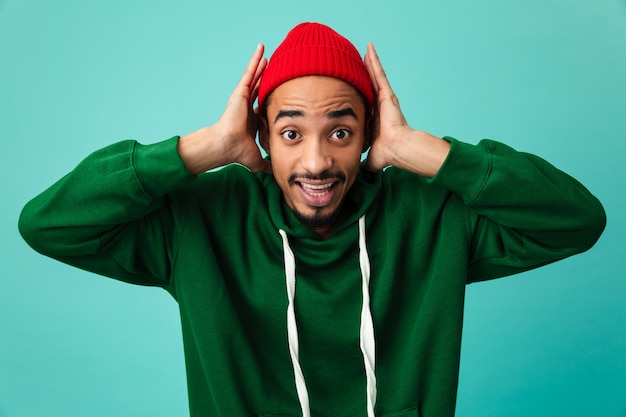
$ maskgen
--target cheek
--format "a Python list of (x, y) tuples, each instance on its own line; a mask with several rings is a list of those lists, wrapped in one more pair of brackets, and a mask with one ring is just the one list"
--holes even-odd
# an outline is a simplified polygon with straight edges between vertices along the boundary
[(354, 169), (358, 170), (364, 150), (363, 149), (363, 142), (359, 141), (352, 146), (349, 153), (347, 152), (344, 159), (346, 166), (350, 166)]

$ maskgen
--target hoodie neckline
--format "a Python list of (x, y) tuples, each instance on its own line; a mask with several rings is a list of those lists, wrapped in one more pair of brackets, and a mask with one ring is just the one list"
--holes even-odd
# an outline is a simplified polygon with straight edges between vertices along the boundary
[[(371, 207), (379, 193), (382, 181), (382, 172), (372, 173), (361, 170), (358, 174), (354, 183), (346, 195), (342, 208), (342, 212), (330, 235), (330, 240), (335, 234), (348, 227), (357, 224), (359, 220)], [(313, 230), (299, 222), (283, 198), (282, 191), (271, 174), (258, 173), (260, 180), (267, 193), (270, 217), (277, 230), (283, 230), (290, 236), (309, 239), (321, 240)]]

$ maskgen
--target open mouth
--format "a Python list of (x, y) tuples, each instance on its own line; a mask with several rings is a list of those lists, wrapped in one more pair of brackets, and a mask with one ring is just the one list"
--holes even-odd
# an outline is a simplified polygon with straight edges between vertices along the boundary
[(294, 173), (289, 178), (287, 182), (297, 190), (303, 203), (311, 207), (321, 208), (331, 205), (334, 200), (336, 194), (340, 188), (340, 185), (345, 182), (345, 175), (340, 172), (326, 172), (319, 175), (298, 174)]
[(329, 183), (323, 184), (315, 184), (299, 182), (295, 182), (303, 189), (304, 192), (313, 197), (322, 197), (327, 194), (331, 192), (332, 188), (338, 183), (336, 182)]
[(302, 200), (307, 205), (311, 207), (322, 208), (332, 204), (337, 189), (341, 181), (337, 180), (331, 181), (326, 180), (326, 182), (294, 181), (294, 185), (296, 185)]

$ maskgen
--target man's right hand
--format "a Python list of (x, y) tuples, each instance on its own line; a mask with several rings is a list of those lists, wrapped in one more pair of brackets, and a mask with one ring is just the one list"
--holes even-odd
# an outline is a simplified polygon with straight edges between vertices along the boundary
[(237, 86), (231, 95), (224, 112), (218, 122), (211, 126), (181, 137), (178, 144), (178, 152), (186, 167), (192, 174), (196, 175), (214, 168), (237, 162), (255, 172), (261, 171), (271, 173), (271, 162), (263, 158), (255, 141), (256, 134), (259, 126), (259, 118), (257, 113), (253, 108), (253, 104), (257, 96), (259, 81), (268, 61), (263, 57), (264, 46), (259, 44), (243, 74)]

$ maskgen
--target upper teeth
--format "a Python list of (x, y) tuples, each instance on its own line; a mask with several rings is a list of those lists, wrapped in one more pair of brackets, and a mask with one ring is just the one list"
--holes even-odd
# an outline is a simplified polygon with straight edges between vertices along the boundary
[(317, 190), (321, 190), (324, 189), (329, 188), (333, 185), (332, 183), (324, 184), (315, 184), (301, 183), (302, 187), (305, 188)]

